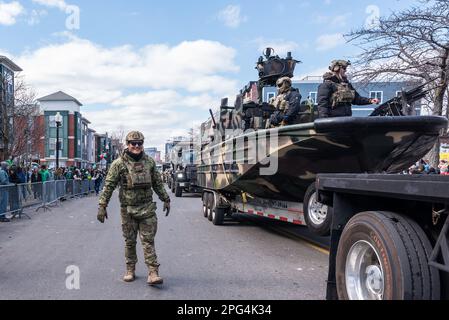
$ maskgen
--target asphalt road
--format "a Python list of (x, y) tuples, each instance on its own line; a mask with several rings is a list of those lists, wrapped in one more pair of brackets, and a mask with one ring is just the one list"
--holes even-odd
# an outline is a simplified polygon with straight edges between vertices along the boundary
[[(201, 201), (198, 197), (172, 198), (172, 214), (167, 219), (162, 212), (162, 205), (158, 204), (159, 226), (156, 244), (165, 284), (159, 288), (148, 287), (146, 283), (147, 272), (140, 243), (138, 248), (139, 262), (136, 281), (128, 285), (121, 280), (125, 270), (124, 259), (124, 243), (121, 232), (118, 199), (115, 195), (108, 210), (110, 218), (104, 226), (96, 222), (97, 199), (92, 197), (66, 202), (52, 211), (32, 213), (32, 220), (22, 219), (9, 224), (0, 224), (0, 299), (51, 299), (62, 300), (83, 299), (210, 300), (320, 300), (325, 298), (328, 258), (325, 253), (304, 241), (278, 233), (254, 223), (250, 220), (240, 219), (220, 227), (213, 226), (201, 213)], [(66, 281), (76, 278), (79, 269), (79, 289), (72, 287), (77, 282)]]

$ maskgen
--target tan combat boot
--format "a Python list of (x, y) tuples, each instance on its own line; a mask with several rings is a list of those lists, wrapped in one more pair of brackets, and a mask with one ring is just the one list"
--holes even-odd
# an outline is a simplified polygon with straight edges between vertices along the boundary
[(154, 268), (155, 269), (150, 269), (149, 274), (148, 280), (147, 283), (152, 286), (155, 285), (159, 285), (163, 284), (163, 279), (159, 276), (158, 271), (158, 269)]
[(135, 279), (135, 267), (133, 266), (128, 266), (127, 269), (127, 271), (123, 279), (124, 282), (133, 282)]

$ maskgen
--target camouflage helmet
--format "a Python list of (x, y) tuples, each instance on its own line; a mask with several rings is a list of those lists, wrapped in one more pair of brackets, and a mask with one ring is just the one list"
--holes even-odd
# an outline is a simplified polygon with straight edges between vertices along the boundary
[(340, 70), (340, 68), (346, 68), (351, 65), (351, 62), (347, 60), (335, 60), (333, 61), (332, 61), (331, 65), (329, 68), (330, 71), (335, 72), (339, 72)]
[(278, 79), (276, 83), (276, 85), (278, 88), (282, 86), (283, 86), (284, 83), (287, 82), (288, 86), (292, 87), (292, 82), (291, 78), (287, 77), (283, 77), (279, 79)]
[(137, 131), (132, 131), (127, 135), (126, 140), (127, 143), (131, 141), (143, 141), (145, 140), (144, 136), (141, 132)]

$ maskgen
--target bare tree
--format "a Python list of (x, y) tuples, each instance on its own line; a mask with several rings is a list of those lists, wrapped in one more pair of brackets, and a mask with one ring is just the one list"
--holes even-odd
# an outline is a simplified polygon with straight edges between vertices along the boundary
[(19, 75), (15, 79), (13, 99), (6, 99), (7, 95), (6, 81), (2, 79), (3, 83), (1, 96), (3, 97), (0, 102), (2, 122), (0, 126), (0, 138), (4, 143), (4, 158), (9, 158), (26, 160), (31, 152), (35, 149), (38, 142), (43, 133), (44, 128), (37, 125), (36, 118), (39, 114), (39, 109), (36, 102), (36, 94), (33, 88), (27, 85), (23, 77)]
[[(429, 106), (433, 115), (448, 116), (447, 105), (447, 99), (449, 80), (448, 74), (449, 58), (449, 2), (445, 0), (427, 0), (421, 1), (421, 5), (401, 12), (391, 14), (388, 18), (381, 18), (378, 25), (353, 31), (345, 36), (349, 42), (353, 42), (362, 49), (362, 53), (356, 58), (355, 64), (358, 70), (353, 76), (361, 81), (367, 82), (375, 80), (380, 81), (391, 81), (404, 78), (429, 82), (432, 89)], [(429, 155), (432, 166), (438, 166), (440, 143), (437, 144)]]
[(125, 146), (125, 134), (126, 136), (125, 130), (123, 126), (119, 126), (117, 130), (113, 132), (111, 137), (112, 141), (113, 147), (118, 153), (118, 154), (122, 154), (124, 152)]

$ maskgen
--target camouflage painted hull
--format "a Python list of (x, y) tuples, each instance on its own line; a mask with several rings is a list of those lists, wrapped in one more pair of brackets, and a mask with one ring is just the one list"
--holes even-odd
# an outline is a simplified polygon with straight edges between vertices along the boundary
[[(271, 175), (261, 175), (259, 170), (263, 167), (260, 162), (255, 164), (225, 164), (225, 144), (212, 146), (204, 154), (214, 154), (219, 164), (211, 165), (210, 158), (203, 159), (198, 171), (199, 186), (224, 193), (237, 194), (244, 192), (253, 197), (290, 201), (302, 201), (307, 189), (314, 181), (317, 173), (397, 173), (407, 169), (426, 155), (437, 141), (440, 131), (447, 126), (447, 120), (441, 117), (424, 116), (420, 117), (384, 117), (319, 119), (313, 123), (283, 127), (278, 131), (278, 150), (269, 149), (273, 161), (277, 151), (278, 169), (276, 173)], [(245, 144), (244, 149), (252, 147), (250, 142)]]

